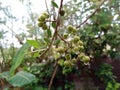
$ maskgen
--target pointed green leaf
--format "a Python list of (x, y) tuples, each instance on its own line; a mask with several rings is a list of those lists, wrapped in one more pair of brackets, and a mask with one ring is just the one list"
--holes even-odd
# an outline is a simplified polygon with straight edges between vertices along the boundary
[(50, 43), (50, 40), (48, 38), (44, 38), (44, 39), (46, 43)]
[(53, 1), (51, 1), (52, 5), (57, 8), (58, 8), (58, 5)]
[(54, 22), (52, 22), (52, 27), (55, 28), (56, 27), (56, 23)]
[(14, 75), (14, 73), (17, 67), (19, 67), (19, 66), (22, 62), (25, 55), (27, 51), (30, 46), (28, 43), (25, 43), (18, 51), (15, 55), (12, 60), (12, 66), (10, 70), (10, 75)]
[(39, 47), (39, 43), (35, 40), (27, 40), (28, 44), (29, 44), (34, 47), (37, 48)]
[(27, 72), (21, 71), (19, 72), (15, 75), (10, 78), (9, 78), (8, 82), (15, 87), (22, 87), (22, 86), (30, 84), (36, 80), (36, 79), (35, 75), (32, 74)]
[(47, 31), (48, 37), (51, 37), (52, 35), (51, 30), (49, 28)]

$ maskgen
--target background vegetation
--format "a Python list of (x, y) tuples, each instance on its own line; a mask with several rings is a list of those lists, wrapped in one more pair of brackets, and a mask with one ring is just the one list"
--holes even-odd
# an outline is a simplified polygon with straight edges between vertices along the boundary
[[(119, 23), (120, 15), (120, 1), (118, 0), (72, 0), (64, 4), (63, 5), (64, 0), (59, 0), (59, 4), (56, 0), (51, 0), (51, 4), (50, 9), (46, 0), (45, 3), (41, 3), (46, 5), (46, 10), (39, 15), (38, 13), (32, 11), (32, 1), (27, 1), (20, 0), (21, 3), (27, 7), (29, 18), (27, 22), (24, 18), (22, 23), (27, 27), (21, 31), (18, 35), (14, 30), (14, 26), (12, 22), (18, 20), (15, 16), (11, 14), (11, 10), (9, 6), (3, 7), (1, 2), (0, 10), (4, 13), (4, 17), (0, 19), (1, 30), (0, 31), (0, 89), (5, 90), (80, 90), (99, 90), (103, 89), (108, 90), (120, 90), (120, 84), (119, 75), (114, 71), (119, 72), (119, 68), (115, 66), (119, 66), (120, 54), (120, 21)], [(16, 38), (21, 46), (20, 48), (14, 46), (14, 43), (9, 45), (6, 41), (5, 35), (11, 31), (12, 33), (12, 37)], [(8, 25), (8, 22), (11, 22), (11, 24)], [(6, 31), (7, 28), (10, 31)]]

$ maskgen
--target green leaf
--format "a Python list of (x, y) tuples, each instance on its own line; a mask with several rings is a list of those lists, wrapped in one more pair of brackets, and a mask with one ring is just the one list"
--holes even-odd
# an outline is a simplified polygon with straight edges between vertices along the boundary
[(18, 86), (16, 87), (20, 87), (30, 84), (36, 80), (36, 79), (35, 75), (32, 74), (27, 72), (21, 71), (19, 72), (15, 75), (10, 78), (9, 78), (8, 82), (15, 87)]
[(10, 76), (10, 75), (9, 71), (5, 71), (7, 72), (0, 73), (0, 79), (6, 79), (7, 80)]
[(77, 2), (77, 0), (74, 0), (74, 2)]
[(51, 37), (52, 35), (51, 30), (49, 28), (47, 31), (48, 37)]
[(22, 62), (25, 55), (30, 46), (28, 43), (25, 43), (18, 51), (15, 55), (12, 60), (12, 66), (10, 70), (10, 75), (14, 75), (14, 73), (17, 67), (19, 67), (19, 66)]
[(60, 39), (58, 39), (55, 41), (55, 45), (58, 45), (60, 43)]
[(34, 53), (33, 57), (35, 58), (39, 56), (40, 55), (39, 52), (35, 52), (37, 53)]
[(44, 39), (46, 43), (50, 43), (50, 40), (48, 38), (44, 38)]
[(114, 87), (116, 90), (120, 88), (120, 83), (115, 82), (115, 86)]
[(52, 22), (52, 27), (55, 28), (56, 27), (56, 23), (54, 22)]
[(27, 40), (28, 44), (29, 44), (34, 47), (37, 48), (39, 47), (39, 43), (35, 40)]
[(52, 5), (53, 6), (57, 8), (58, 8), (58, 5), (53, 1), (51, 1)]

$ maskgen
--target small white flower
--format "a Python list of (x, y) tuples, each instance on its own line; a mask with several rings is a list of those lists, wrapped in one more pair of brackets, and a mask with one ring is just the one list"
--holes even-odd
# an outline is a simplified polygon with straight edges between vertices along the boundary
[(114, 49), (113, 47), (113, 51), (116, 51), (115, 47)]
[(107, 44), (106, 46), (106, 50), (111, 50), (111, 46)]

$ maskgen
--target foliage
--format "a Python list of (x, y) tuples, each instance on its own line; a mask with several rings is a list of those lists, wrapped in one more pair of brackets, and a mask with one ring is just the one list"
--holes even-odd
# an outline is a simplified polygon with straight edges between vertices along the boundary
[[(21, 71), (19, 72), (15, 75), (12, 77), (8, 79), (8, 82), (15, 87), (21, 87), (31, 83), (35, 81), (35, 79), (36, 79), (34, 75), (31, 74), (26, 72)], [(19, 78), (19, 79), (18, 80), (18, 78)]]
[(32, 74), (27, 72), (21, 71), (17, 72), (16, 75), (12, 76), (10, 76), (10, 72), (8, 71), (4, 72), (0, 74), (0, 79), (6, 79), (7, 83), (8, 82), (15, 87), (23, 87), (24, 86), (32, 83), (35, 82), (36, 78), (35, 75)]
[(7, 78), (8, 80), (10, 76), (9, 71), (7, 71), (0, 74), (0, 80), (2, 78), (7, 80)]
[(112, 68), (113, 68), (111, 65), (104, 63), (100, 65), (98, 71), (97, 69), (96, 74), (100, 79), (101, 77), (101, 80), (105, 82), (106, 86), (106, 90), (118, 90), (120, 87), (120, 83), (116, 82), (115, 77), (112, 72)]
[[(4, 72), (0, 74), (0, 78), (2, 79), (6, 79), (10, 84), (16, 87), (17, 85), (17, 87), (21, 87), (31, 83), (31, 82), (35, 81), (35, 76), (29, 73), (21, 71), (14, 75), (15, 72), (18, 67), (19, 67), (23, 60), (24, 56), (25, 55), (28, 48), (29, 48), (29, 44), (27, 43), (23, 45), (16, 54), (12, 61), (12, 66), (10, 72)], [(19, 81), (18, 79), (19, 77)]]
[(14, 75), (15, 71), (19, 66), (21, 64), (26, 53), (28, 48), (29, 48), (29, 44), (27, 43), (23, 45), (19, 50), (14, 57), (12, 61), (12, 66), (10, 70), (10, 74), (13, 75)]
[[(28, 30), (29, 35), (21, 34), (19, 41), (22, 39), (22, 46), (15, 55), (11, 55), (11, 57), (14, 56), (10, 61), (9, 70), (11, 72), (4, 72), (0, 74), (0, 78), (5, 80), (14, 87), (21, 87), (26, 90), (30, 89), (37, 90), (47, 90), (45, 89), (52, 90), (73, 90), (76, 88), (73, 82), (76, 82), (75, 76), (82, 77), (86, 78), (86, 75), (90, 77), (91, 69), (91, 62), (96, 62), (94, 59), (105, 55), (112, 58), (117, 58), (120, 54), (120, 35), (119, 37), (120, 31), (119, 22), (119, 18), (116, 20), (114, 20), (115, 16), (119, 10), (116, 6), (119, 1), (118, 0), (114, 1), (110, 1), (102, 0), (99, 2), (95, 0), (84, 0), (86, 1), (80, 0), (76, 0), (70, 1), (63, 5), (63, 0), (60, 1), (60, 6), (55, 0), (51, 0), (52, 8), (51, 12), (47, 6), (47, 10), (39, 15), (35, 13), (29, 12), (30, 18), (26, 26)], [(116, 81), (116, 79), (112, 71), (112, 66), (103, 62), (95, 72), (96, 77), (103, 81), (106, 86), (106, 90), (110, 90), (112, 89), (116, 90), (120, 87), (120, 83)], [(26, 38), (26, 42), (24, 45), (23, 42)], [(29, 1), (28, 5), (31, 5), (31, 2)], [(27, 39), (29, 37), (33, 40)], [(32, 8), (29, 6), (29, 10)], [(21, 2), (24, 3), (24, 1)], [(73, 78), (73, 80), (70, 79)]]

